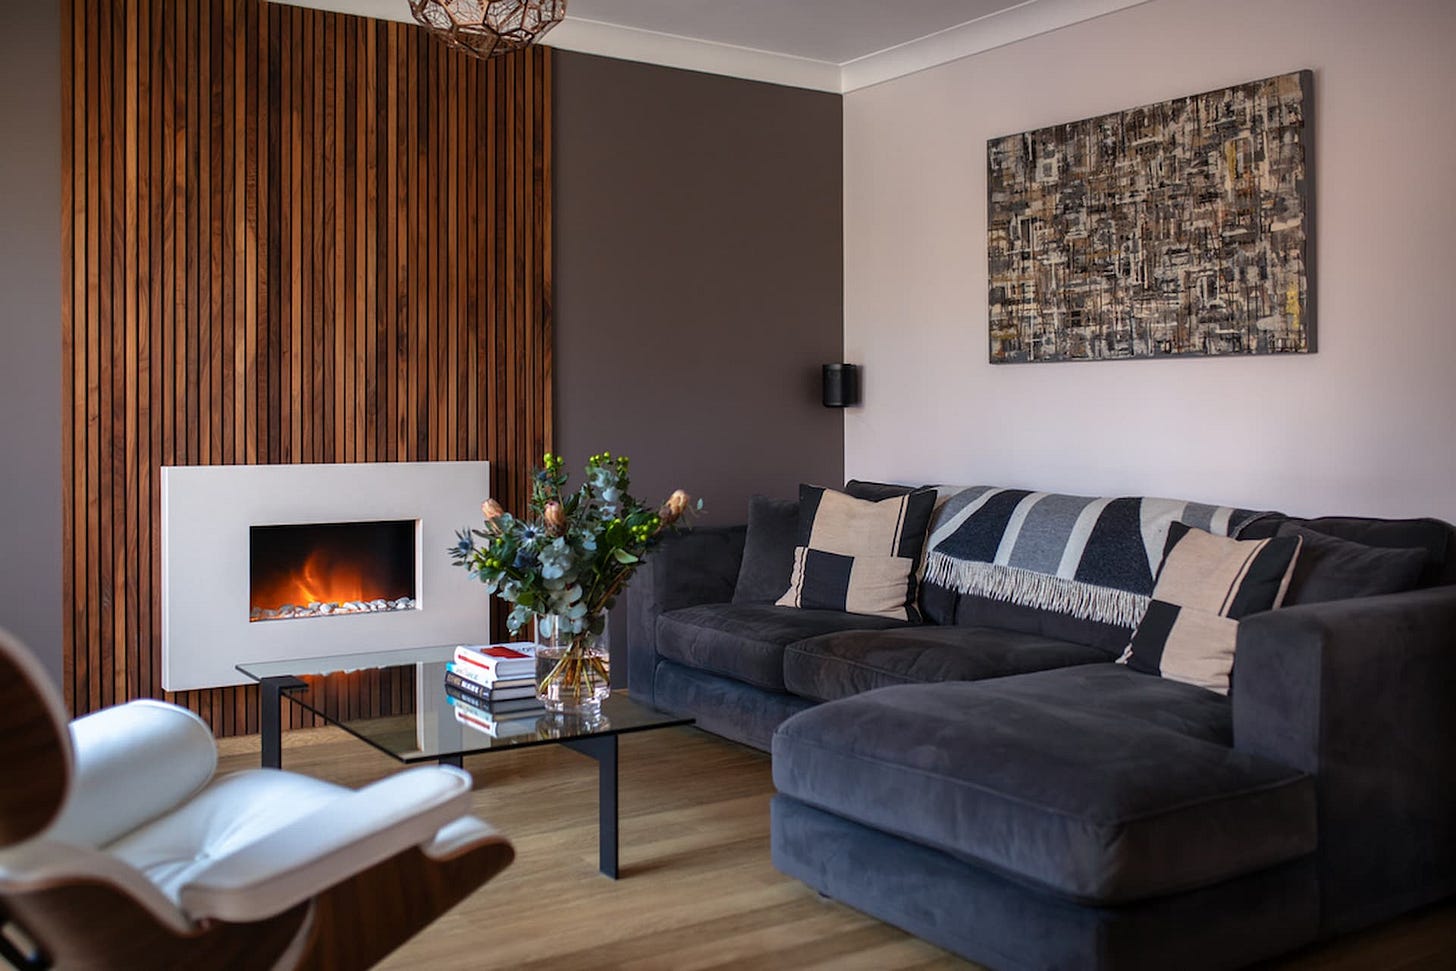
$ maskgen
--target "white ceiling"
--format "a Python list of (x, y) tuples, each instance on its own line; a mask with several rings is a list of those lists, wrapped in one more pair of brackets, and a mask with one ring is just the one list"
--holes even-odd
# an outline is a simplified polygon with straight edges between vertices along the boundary
[(577, 18), (832, 63), (839, 65), (1022, 4), (1025, 0), (568, 0), (568, 18)]
[[(558, 48), (827, 91), (847, 92), (1142, 3), (1148, 0), (568, 0), (567, 19), (547, 36), (546, 43)], [(283, 2), (387, 19), (411, 21), (407, 0), (278, 0)]]

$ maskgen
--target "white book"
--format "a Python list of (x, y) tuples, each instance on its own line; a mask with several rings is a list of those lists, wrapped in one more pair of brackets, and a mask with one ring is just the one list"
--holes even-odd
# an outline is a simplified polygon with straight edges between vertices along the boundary
[(536, 644), (529, 642), (513, 642), (505, 644), (460, 645), (455, 648), (453, 657), (456, 674), (487, 685), (495, 681), (534, 676)]
[(535, 734), (537, 727), (537, 718), (534, 713), (528, 717), (517, 717), (506, 719), (489, 719), (476, 712), (457, 705), (454, 709), (455, 718), (460, 723), (494, 738), (507, 738)]

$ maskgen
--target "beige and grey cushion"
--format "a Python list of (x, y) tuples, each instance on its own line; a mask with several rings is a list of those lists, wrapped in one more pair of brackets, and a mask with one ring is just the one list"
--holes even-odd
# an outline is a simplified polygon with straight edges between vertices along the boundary
[(858, 499), (823, 487), (803, 485), (800, 489), (799, 530), (789, 588), (777, 602), (781, 606), (836, 610), (900, 620), (919, 621), (915, 600), (918, 566), (936, 497), (935, 489), (922, 489), (876, 501)]
[(1151, 601), (1120, 661), (1134, 670), (1194, 684), (1222, 694), (1228, 693), (1240, 618), (1278, 606), (1285, 598), (1301, 544), (1298, 536), (1242, 541), (1218, 536), (1178, 523), (1172, 524)]

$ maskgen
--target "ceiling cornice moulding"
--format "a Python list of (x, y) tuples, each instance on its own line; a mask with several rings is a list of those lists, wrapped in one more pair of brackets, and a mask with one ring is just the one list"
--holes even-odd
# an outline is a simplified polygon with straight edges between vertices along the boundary
[(316, 9), (412, 24), (415, 23), (411, 14), (407, 0), (262, 0), (268, 2), (292, 6), (307, 7)]
[(841, 92), (845, 93), (891, 80), (1145, 3), (1151, 0), (1027, 0), (1021, 4), (933, 34), (841, 64)]
[[(840, 64), (570, 16), (547, 35), (547, 47), (833, 93), (846, 93), (904, 76), (1137, 5), (1151, 0), (1027, 0), (1019, 5)], [(271, 0), (277, 2), (403, 22), (413, 23), (406, 0)]]
[(834, 93), (841, 93), (841, 66), (834, 63), (596, 21), (572, 18), (568, 4), (568, 17), (547, 36), (546, 45), (559, 49), (708, 73)]

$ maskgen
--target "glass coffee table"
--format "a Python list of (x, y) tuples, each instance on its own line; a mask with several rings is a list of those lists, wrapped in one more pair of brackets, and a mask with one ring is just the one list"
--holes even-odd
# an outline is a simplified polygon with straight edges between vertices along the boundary
[[(624, 734), (692, 724), (694, 720), (658, 712), (620, 695), (609, 696), (593, 716), (544, 713), (498, 720), (494, 730), (448, 696), (444, 688), (445, 665), (453, 657), (454, 645), (241, 664), (236, 669), (259, 683), (263, 767), (281, 768), (282, 704), (285, 698), (405, 764), (435, 761), (459, 766), (465, 756), (551, 744), (562, 744), (597, 761), (599, 768), (599, 871), (615, 880), (618, 874), (618, 737)], [(359, 680), (369, 680), (371, 703), (366, 711), (351, 710), (350, 703), (360, 696)]]

